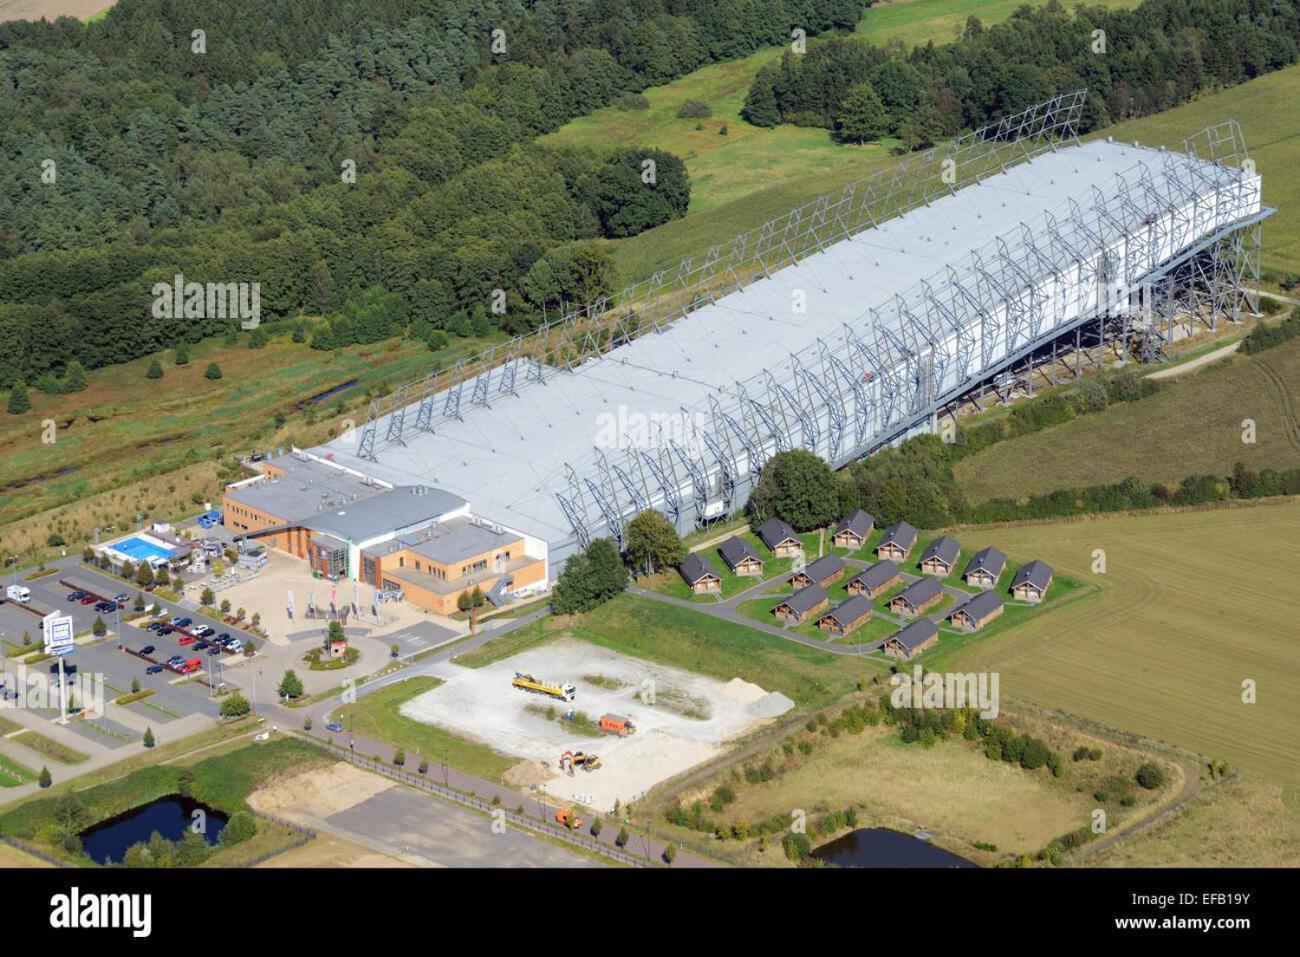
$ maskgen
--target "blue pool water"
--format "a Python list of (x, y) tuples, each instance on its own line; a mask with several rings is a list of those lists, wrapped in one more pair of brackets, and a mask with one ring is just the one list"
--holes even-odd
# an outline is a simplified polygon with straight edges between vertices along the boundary
[(128, 556), (134, 560), (148, 559), (163, 560), (170, 558), (170, 551), (151, 544), (139, 538), (133, 537), (112, 545), (112, 548)]

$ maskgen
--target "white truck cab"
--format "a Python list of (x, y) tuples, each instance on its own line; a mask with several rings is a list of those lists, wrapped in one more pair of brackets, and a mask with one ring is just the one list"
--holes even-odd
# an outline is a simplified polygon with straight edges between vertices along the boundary
[(9, 600), (21, 603), (26, 603), (30, 601), (31, 595), (30, 591), (27, 587), (17, 584), (6, 586), (6, 596)]

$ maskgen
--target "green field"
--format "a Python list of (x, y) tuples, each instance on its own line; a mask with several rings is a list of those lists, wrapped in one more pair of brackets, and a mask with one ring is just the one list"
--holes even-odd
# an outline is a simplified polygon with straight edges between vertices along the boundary
[[(875, 3), (865, 11), (856, 28), (856, 33), (879, 43), (898, 41), (909, 47), (933, 41), (936, 45), (958, 40), (968, 18), (977, 17), (985, 27), (1006, 20), (1019, 6), (1040, 6), (1046, 0), (888, 0)], [(1139, 0), (1089, 0), (1087, 6), (1111, 9), (1122, 9), (1136, 7)], [(1074, 8), (1074, 3), (1062, 3), (1068, 9)]]
[[(1300, 341), (1292, 341), (1252, 357), (1239, 355), (1166, 383), (1161, 391), (1137, 402), (1123, 403), (1047, 430), (1004, 441), (955, 464), (958, 481), (971, 502), (1115, 482), (1134, 476), (1147, 481), (1175, 481), (1192, 474), (1228, 475), (1238, 460), (1255, 469), (1300, 467), (1300, 425), (1296, 419), (1297, 384), (1300, 380)], [(1255, 444), (1244, 444), (1242, 422), (1249, 418), (1256, 423)]]
[[(1180, 146), (1184, 138), (1209, 125), (1234, 117), (1241, 124), (1252, 159), (1263, 177), (1265, 202), (1280, 211), (1265, 225), (1263, 264), (1268, 271), (1300, 272), (1300, 212), (1296, 211), (1300, 182), (1291, 172), (1300, 164), (1300, 112), (1291, 106), (1300, 94), (1300, 66), (1294, 66), (1157, 115), (1121, 123), (1094, 134), (1155, 145)], [(828, 159), (845, 150), (827, 139), (823, 162), (807, 156), (806, 170), (779, 180), (774, 177), (741, 177), (745, 195), (717, 205), (701, 200), (702, 210), (613, 245), (621, 279), (632, 282), (708, 249), (818, 196), (839, 191), (843, 186), (889, 164), (892, 160), (858, 151), (859, 161), (848, 165)], [(712, 180), (706, 189), (721, 188)], [(934, 0), (914, 0), (917, 6)]]
[(818, 707), (837, 699), (884, 671), (882, 664), (857, 656), (833, 655), (685, 608), (626, 594), (577, 619), (549, 620), (546, 627), (552, 635), (568, 634), (627, 655), (652, 660), (725, 681), (738, 676), (765, 689), (783, 692), (801, 706)]
[[(468, 740), (441, 728), (405, 717), (398, 712), (401, 704), (440, 685), (442, 680), (432, 677), (413, 677), (359, 697), (355, 703), (343, 706), (331, 714), (330, 720), (342, 723), (350, 732), (388, 742), (405, 751), (409, 770), (417, 769), (419, 762), (418, 754), (432, 761), (441, 761), (445, 754), (450, 765), (496, 781), (516, 761), (484, 745)], [(378, 756), (381, 761), (390, 762), (394, 754), (386, 753)]]
[[(575, 120), (540, 140), (544, 143), (609, 149), (610, 144), (652, 146), (682, 156), (691, 175), (692, 197), (688, 217), (614, 245), (622, 281), (635, 281), (806, 202), (867, 175), (890, 162), (889, 141), (857, 147), (837, 144), (826, 130), (782, 125), (770, 130), (751, 126), (739, 114), (752, 80), (762, 66), (780, 57), (787, 47), (764, 49), (740, 60), (707, 66), (667, 84), (644, 91), (651, 108), (643, 111), (622, 111), (613, 106)], [(877, 43), (898, 42), (908, 46), (952, 41), (969, 16), (978, 16), (986, 26), (1006, 19), (1027, 0), (899, 0), (867, 8), (855, 34)], [(704, 121), (675, 117), (677, 107), (687, 98), (708, 102), (714, 115)], [(1098, 5), (1110, 8), (1134, 7), (1139, 0), (1101, 0)], [(1028, 0), (1030, 6), (1046, 0)]]
[[(182, 764), (149, 764), (124, 774), (119, 766), (113, 779), (87, 787), (83, 781), (75, 791), (80, 809), (70, 834), (59, 813), (70, 791), (63, 789), (57, 797), (44, 793), (0, 814), (0, 833), (20, 839), (71, 863), (86, 864), (88, 859), (79, 854), (80, 843), (69, 840), (86, 827), (163, 797), (178, 793)], [(246, 799), (255, 789), (281, 776), (326, 764), (332, 759), (319, 747), (296, 738), (281, 737), (266, 743), (242, 743), (231, 750), (219, 750), (191, 763), (193, 798), (228, 814), (249, 810)], [(238, 867), (260, 854), (288, 845), (296, 836), (286, 827), (258, 818), (256, 833), (248, 840), (229, 846), (219, 845), (204, 862), (208, 865)]]
[[(1260, 505), (999, 528), (998, 541), (1016, 554), (1038, 554), (1060, 572), (1101, 587), (1090, 600), (1072, 602), (991, 642), (974, 643), (949, 663), (964, 670), (999, 671), (1003, 698), (1028, 701), (1197, 751), (1273, 780), (1300, 782), (1300, 742), (1293, 731), (1300, 720), (1300, 645), (1295, 639), (1293, 588), (1287, 586), (1300, 559), (1300, 501), (1294, 499)], [(1242, 682), (1250, 678), (1258, 684), (1257, 704), (1242, 702)], [(1092, 574), (1093, 551), (1105, 550), (1106, 575)]]

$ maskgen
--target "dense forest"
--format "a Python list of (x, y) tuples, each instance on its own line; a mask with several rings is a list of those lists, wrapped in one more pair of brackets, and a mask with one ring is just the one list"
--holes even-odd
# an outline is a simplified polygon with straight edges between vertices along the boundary
[(1084, 7), (1070, 14), (1054, 0), (1042, 8), (1021, 7), (1008, 21), (986, 29), (971, 17), (960, 40), (939, 47), (931, 43), (906, 52), (837, 38), (813, 44), (803, 56), (790, 53), (759, 72), (747, 96), (743, 115), (759, 127), (786, 123), (827, 128), (849, 143), (897, 137), (905, 148), (916, 149), (1049, 98), (1053, 94), (1086, 87), (1089, 91), (1084, 129), (1100, 128), (1111, 122), (1161, 111), (1184, 102), (1200, 91), (1233, 85), (1295, 62), (1300, 34), (1300, 13), (1286, 0), (1147, 0), (1131, 11)]
[[(305, 314), (329, 317), (312, 342), (322, 348), (382, 338), (403, 327), (438, 347), (452, 334), (526, 331), (561, 304), (588, 301), (610, 290), (611, 265), (594, 240), (635, 234), (685, 212), (690, 193), (684, 166), (676, 156), (612, 143), (607, 154), (541, 148), (533, 139), (572, 118), (707, 64), (787, 41), (794, 26), (813, 34), (853, 28), (865, 0), (189, 0), (121, 0), (101, 22), (0, 23), (0, 386), (24, 380), (50, 387), (75, 363), (93, 369), (229, 329), (229, 321), (155, 317), (151, 289), (180, 273), (190, 282), (259, 282), (263, 322)], [(506, 312), (490, 311), (496, 289), (506, 291)]]

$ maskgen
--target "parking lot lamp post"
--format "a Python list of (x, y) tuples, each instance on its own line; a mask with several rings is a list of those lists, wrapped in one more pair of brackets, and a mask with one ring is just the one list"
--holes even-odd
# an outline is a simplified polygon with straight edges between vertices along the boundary
[(449, 789), (448, 770), (448, 765), (449, 749), (445, 747), (444, 752), (443, 768), (444, 772), (444, 786)]

